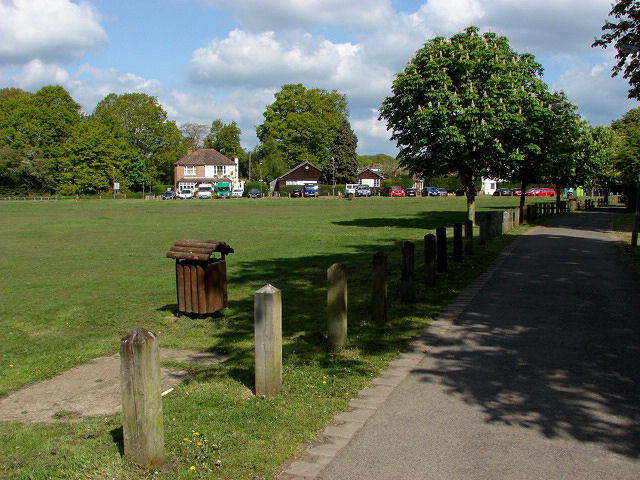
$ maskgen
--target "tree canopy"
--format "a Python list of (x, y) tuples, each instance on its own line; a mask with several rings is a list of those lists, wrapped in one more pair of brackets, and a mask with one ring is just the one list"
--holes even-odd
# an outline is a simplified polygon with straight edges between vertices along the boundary
[(601, 47), (606, 49), (609, 45), (613, 44), (617, 51), (616, 58), (618, 62), (612, 69), (613, 78), (623, 71), (623, 78), (627, 79), (632, 88), (628, 92), (628, 98), (640, 99), (640, 60), (639, 56), (640, 48), (640, 0), (619, 0), (612, 4), (612, 9), (608, 15), (614, 19), (606, 21), (602, 28), (604, 32), (600, 38), (595, 40), (591, 47)]
[(392, 95), (386, 98), (382, 105), (380, 118), (385, 119), (400, 150), (400, 165), (426, 178), (444, 174), (457, 174), (467, 193), (468, 218), (475, 221), (475, 183), (480, 176), (503, 170), (502, 165), (511, 155), (518, 154), (521, 142), (512, 135), (508, 125), (524, 122), (523, 109), (539, 103), (536, 95), (544, 90), (544, 85), (539, 78), (543, 68), (529, 55), (520, 55), (512, 50), (506, 37), (490, 33), (478, 34), (478, 28), (470, 27), (450, 38), (438, 37), (427, 41), (393, 82)]
[(357, 183), (358, 158), (356, 152), (358, 140), (347, 119), (343, 119), (342, 123), (336, 133), (333, 141), (330, 147), (330, 152), (331, 162), (326, 163), (323, 175), (327, 183), (331, 183), (335, 180), (336, 183)]
[(152, 182), (170, 183), (173, 172), (173, 163), (186, 152), (186, 145), (182, 135), (175, 122), (167, 120), (167, 114), (159, 104), (156, 98), (142, 93), (127, 93), (120, 95), (111, 93), (97, 104), (93, 117), (97, 120), (112, 128), (118, 134), (123, 136), (130, 145), (143, 157), (145, 162), (146, 174)]
[(257, 135), (261, 142), (265, 142), (267, 138), (273, 139), (282, 153), (286, 164), (291, 168), (304, 161), (308, 161), (323, 169), (329, 160), (331, 149), (335, 135), (342, 123), (348, 116), (346, 97), (334, 91), (330, 92), (318, 88), (308, 89), (301, 84), (288, 84), (282, 86), (280, 91), (275, 94), (275, 101), (269, 106), (263, 114), (265, 121), (257, 127)]

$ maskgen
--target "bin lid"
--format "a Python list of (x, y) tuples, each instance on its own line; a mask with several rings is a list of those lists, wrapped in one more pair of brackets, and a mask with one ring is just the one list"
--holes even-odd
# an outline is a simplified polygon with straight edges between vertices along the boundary
[(202, 261), (208, 261), (211, 255), (215, 252), (221, 252), (223, 260), (228, 253), (234, 253), (234, 249), (224, 242), (220, 242), (208, 240), (204, 241), (187, 239), (183, 239), (176, 241), (166, 255), (168, 258)]

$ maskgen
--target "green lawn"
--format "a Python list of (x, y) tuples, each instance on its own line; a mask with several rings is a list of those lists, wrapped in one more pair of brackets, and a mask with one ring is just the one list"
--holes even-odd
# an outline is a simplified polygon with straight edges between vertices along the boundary
[[(2, 257), (0, 324), (4, 337), (0, 349), (0, 396), (89, 360), (118, 351), (120, 338), (139, 325), (157, 333), (161, 345), (231, 354), (232, 358), (221, 365), (189, 367), (194, 375), (163, 400), (166, 450), (170, 462), (156, 474), (122, 462), (119, 415), (51, 425), (0, 424), (0, 478), (189, 478), (211, 475), (203, 463), (216, 470), (214, 478), (271, 478), (285, 460), (289, 458), (362, 388), (447, 302), (488, 265), (512, 236), (496, 239), (460, 266), (452, 265), (450, 274), (440, 277), (437, 286), (417, 289), (418, 302), (406, 306), (395, 301), (399, 287), (400, 241), (415, 240), (418, 272), (422, 264), (422, 237), (437, 227), (465, 219), (465, 198), (367, 198), (352, 200), (322, 198), (314, 199), (246, 199), (190, 201), (102, 200), (46, 202), (0, 202)], [(236, 252), (227, 257), (230, 306), (215, 318), (190, 318), (176, 314), (174, 261), (164, 255), (179, 238), (226, 241)], [(275, 399), (261, 400), (253, 397), (253, 293), (269, 282), (283, 291), (283, 391)], [(345, 263), (349, 273), (349, 345), (339, 352), (326, 351), (326, 270), (333, 262)], [(371, 255), (382, 250), (390, 257), (390, 322), (382, 329), (368, 324)], [(512, 207), (520, 200), (516, 197), (479, 197), (479, 212)], [(201, 447), (187, 441), (195, 431), (210, 440)], [(221, 458), (222, 467), (211, 466)]]

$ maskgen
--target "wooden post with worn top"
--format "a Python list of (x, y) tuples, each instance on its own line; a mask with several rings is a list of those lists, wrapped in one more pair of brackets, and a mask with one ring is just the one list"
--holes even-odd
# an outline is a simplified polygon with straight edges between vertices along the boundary
[(261, 396), (270, 396), (278, 393), (282, 385), (282, 314), (281, 291), (269, 284), (256, 291), (254, 295), (254, 311), (255, 353), (255, 394)]
[(436, 274), (436, 238), (434, 234), (428, 234), (424, 236), (424, 260), (425, 264), (424, 279), (426, 285), (431, 285), (435, 284)]
[(436, 228), (437, 254), (437, 269), (439, 273), (446, 273), (448, 269), (447, 260), (446, 230), (446, 227), (440, 226)]
[(345, 345), (347, 337), (347, 273), (344, 265), (336, 263), (330, 266), (327, 271), (327, 309), (328, 331), (328, 343), (330, 347), (339, 347)]
[(386, 278), (387, 272), (387, 256), (381, 252), (377, 252), (373, 257), (372, 290), (372, 295), (371, 299), (372, 307), (372, 320), (375, 324), (382, 325), (386, 323), (387, 319), (387, 282)]
[(405, 241), (402, 243), (401, 258), (401, 285), (400, 287), (401, 301), (406, 302), (412, 302), (415, 300), (414, 285), (415, 257), (415, 248), (413, 243), (409, 241)]
[(159, 352), (158, 342), (154, 334), (140, 327), (121, 339), (120, 347), (122, 418), (125, 459), (142, 466), (150, 467), (162, 464), (165, 460), (164, 451), (164, 440)]

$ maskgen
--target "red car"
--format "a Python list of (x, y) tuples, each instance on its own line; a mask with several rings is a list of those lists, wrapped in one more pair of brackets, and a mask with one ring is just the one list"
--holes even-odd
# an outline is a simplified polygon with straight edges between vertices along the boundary
[(515, 196), (521, 196), (522, 194), (522, 192), (520, 188), (514, 188), (512, 191), (512, 195)]
[(388, 196), (393, 197), (404, 197), (405, 193), (403, 189), (399, 186), (393, 186), (389, 188), (388, 192)]
[(552, 188), (538, 188), (538, 193), (537, 191), (536, 196), (542, 196), (551, 197), (555, 196), (555, 190)]

